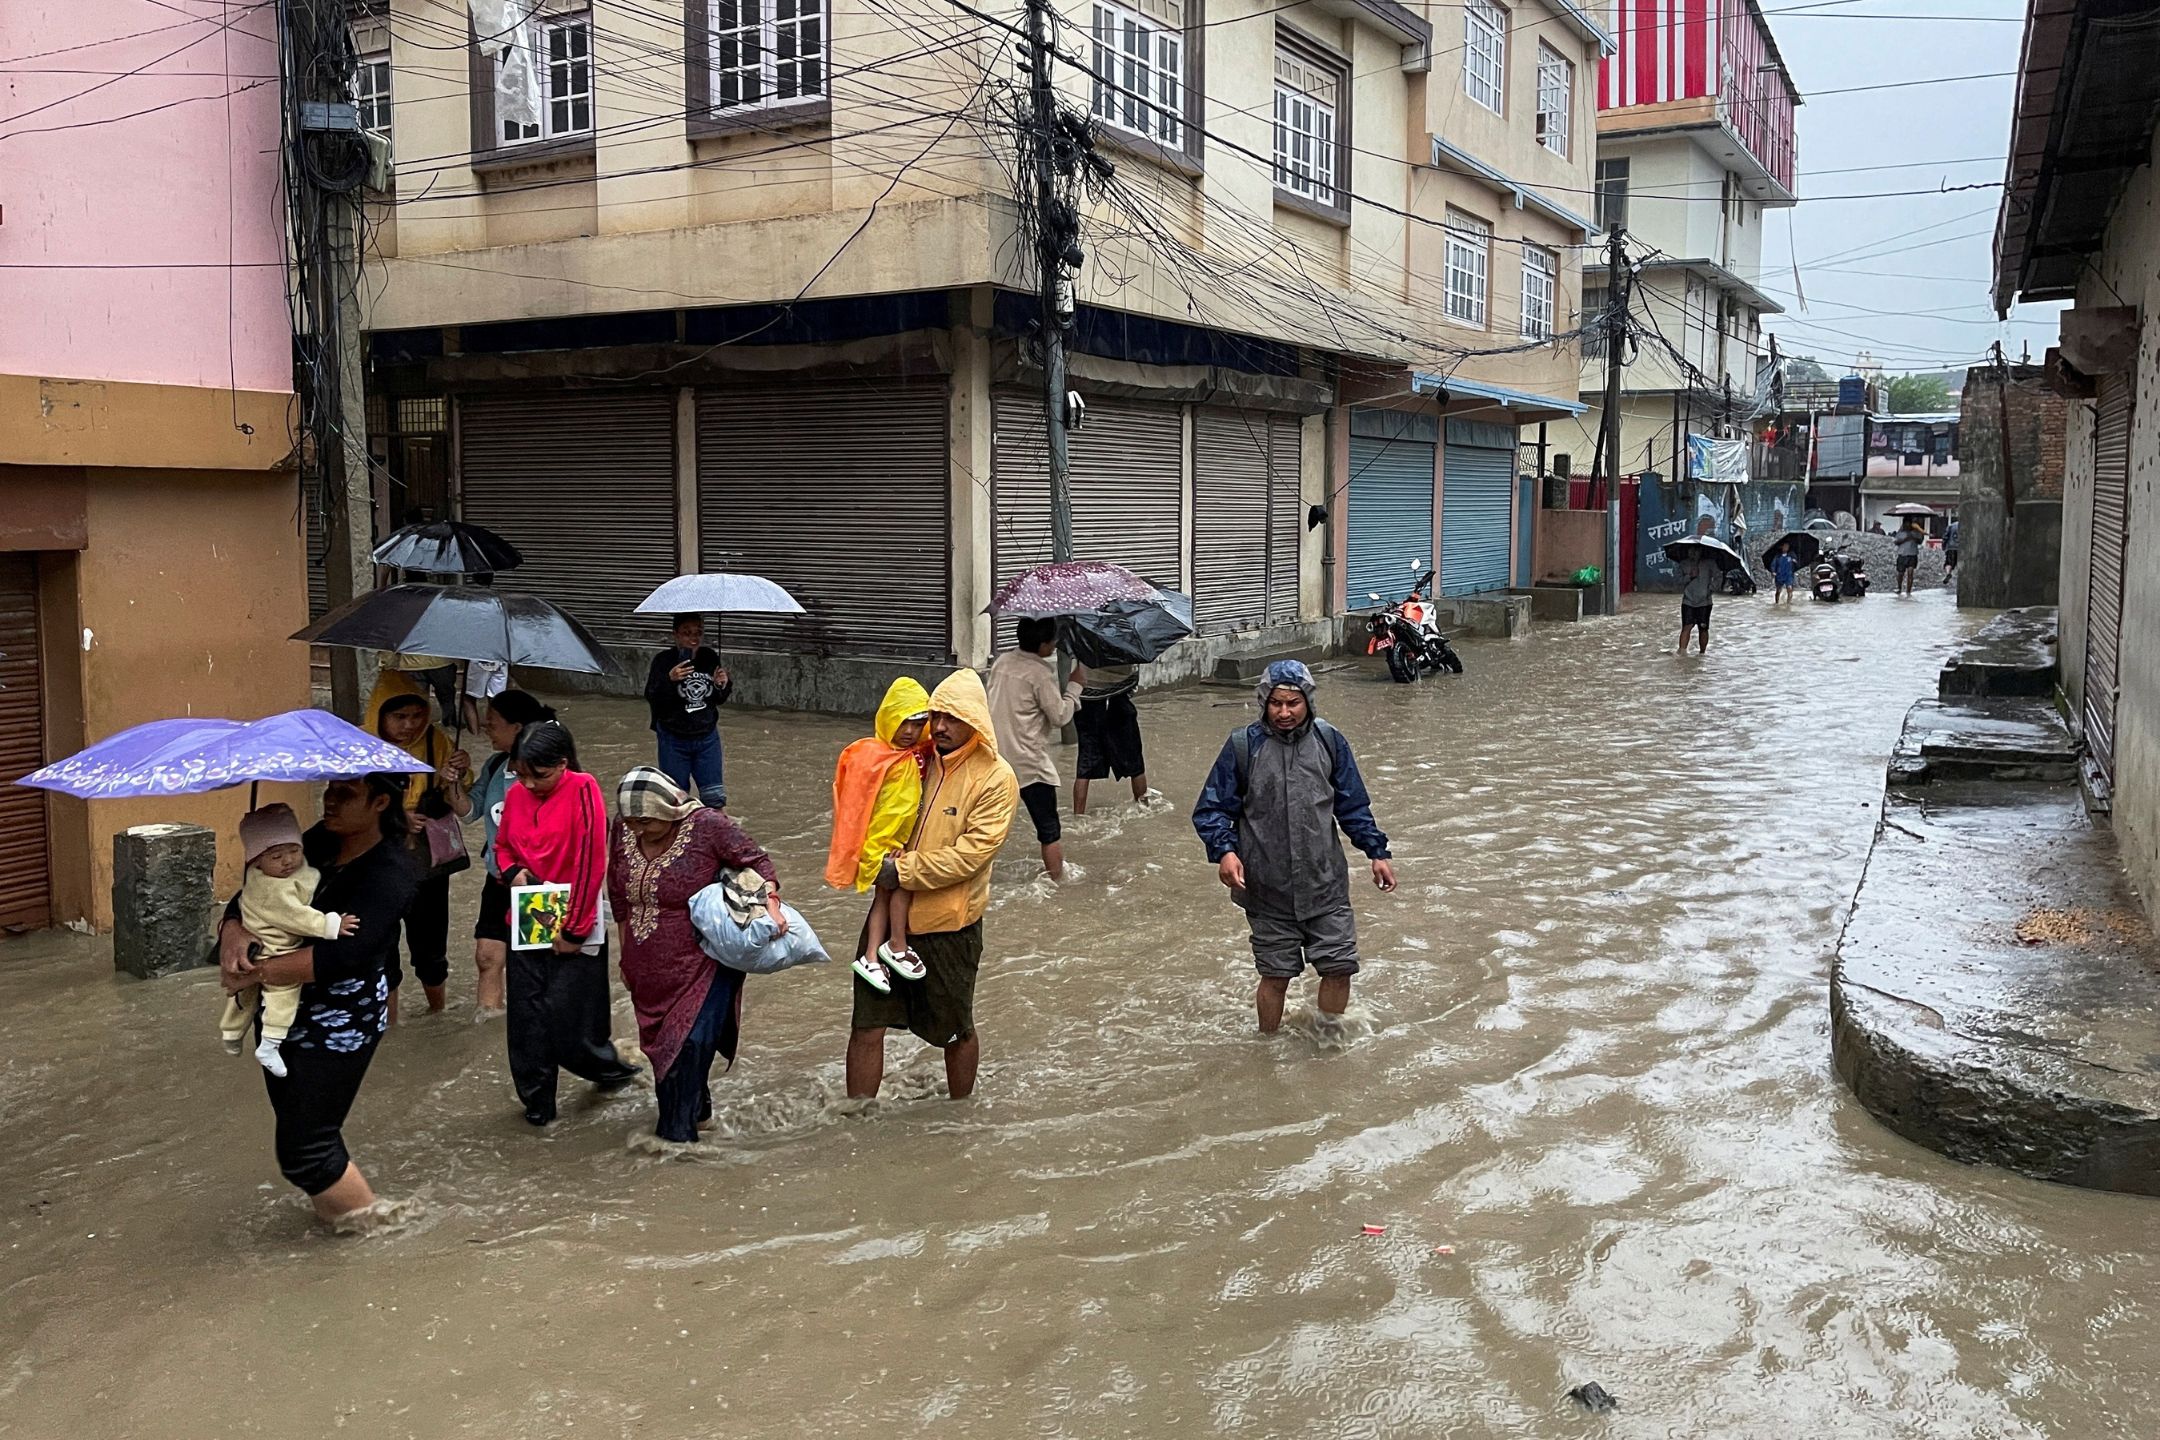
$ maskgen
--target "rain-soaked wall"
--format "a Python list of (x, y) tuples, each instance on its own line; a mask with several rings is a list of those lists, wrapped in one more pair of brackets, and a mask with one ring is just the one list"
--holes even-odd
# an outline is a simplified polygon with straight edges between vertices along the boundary
[(1798, 524), (1804, 488), (1796, 483), (1759, 483), (1729, 484), (1645, 479), (1640, 487), (1639, 526), (1636, 589), (1673, 592), (1681, 587), (1676, 565), (1662, 553), (1665, 543), (1694, 533), (1698, 520), (1706, 516), (1715, 521), (1714, 535), (1730, 543), (1735, 543), (1735, 530), (1730, 519), (1736, 497), (1748, 545), (1757, 552), (1776, 535)]

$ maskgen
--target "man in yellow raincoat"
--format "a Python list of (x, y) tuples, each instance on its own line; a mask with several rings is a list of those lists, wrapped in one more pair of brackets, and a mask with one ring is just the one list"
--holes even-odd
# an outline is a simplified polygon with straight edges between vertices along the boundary
[(858, 975), (854, 981), (852, 1026), (846, 1061), (846, 1088), (851, 1099), (873, 1097), (883, 1078), (885, 1029), (901, 1026), (944, 1052), (949, 1095), (965, 1099), (974, 1089), (980, 1048), (972, 1006), (982, 951), (982, 918), (988, 904), (992, 864), (1010, 829), (1019, 798), (1015, 772), (998, 754), (987, 696), (976, 672), (964, 668), (945, 679), (930, 696), (931, 732), (936, 753), (924, 781), (923, 800), (914, 836), (901, 853), (885, 858), (876, 883), (882, 889), (902, 888), (910, 893), (909, 938), (926, 972), (925, 979), (880, 993)]

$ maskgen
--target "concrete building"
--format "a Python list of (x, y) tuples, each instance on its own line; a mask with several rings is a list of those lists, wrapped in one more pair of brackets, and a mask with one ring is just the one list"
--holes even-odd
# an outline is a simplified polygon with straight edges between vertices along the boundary
[(2071, 398), (2065, 429), (2059, 598), (2062, 683), (2090, 758), (2095, 791), (2109, 800), (2121, 855), (2135, 885), (2149, 898), (2160, 884), (2160, 642), (2160, 429), (2160, 278), (2151, 261), (2160, 251), (2160, 154), (2155, 147), (2155, 117), (2160, 114), (2160, 12), (2125, 0), (2033, 0), (2028, 13), (2003, 205), (1997, 229), (1994, 301), (2003, 313), (2016, 301), (2068, 300), (2059, 347), (2049, 351), (2048, 367)]
[(2056, 604), (2058, 598), (2065, 452), (2069, 405), (2044, 365), (1973, 366), (1964, 380), (1962, 400), (1958, 602), (1961, 608), (2001, 608)]
[[(110, 920), (112, 834), (135, 823), (190, 820), (230, 833), (244, 802), (242, 791), (181, 801), (79, 803), (11, 785), (17, 776), (137, 722), (188, 714), (250, 718), (308, 703), (307, 654), (285, 637), (305, 620), (279, 198), (279, 90), (231, 77), (277, 73), (273, 9), (152, 11), (133, 0), (19, 0), (0, 8), (0, 55), (66, 54), (65, 62), (12, 69), (0, 91), (0, 169), (6, 176), (0, 295), (0, 930)], [(237, 885), (238, 855), (227, 841), (220, 884)]]
[[(372, 124), (391, 132), (396, 168), (377, 200), (368, 280), (373, 444), (387, 480), (382, 523), (445, 508), (504, 532), (529, 559), (499, 582), (547, 592), (625, 648), (655, 639), (631, 606), (677, 571), (729, 568), (772, 576), (812, 606), (808, 622), (727, 625), (747, 698), (767, 704), (861, 708), (896, 668), (986, 661), (995, 639), (983, 608), (998, 581), (1050, 555), (1035, 306), (1014, 174), (1014, 5), (975, 15), (944, 0), (592, 0), (417, 0), (356, 19)], [(1087, 416), (1072, 442), (1076, 547), (1192, 592), (1203, 639), (1179, 663), (1198, 666), (1225, 648), (1324, 638), (1347, 596), (1435, 555), (1449, 590), (1491, 590), (1520, 576), (1519, 427), (1572, 412), (1579, 359), (1571, 331), (1589, 222), (1564, 197), (1590, 187), (1590, 69), (1607, 41), (1572, 0), (1425, 8), (1382, 0), (1272, 4), (1089, 0), (1063, 6), (1056, 81), (1114, 171), (1086, 189), (1071, 370)]]
[[(1615, 8), (1617, 53), (1601, 66), (1597, 117), (1596, 219), (1601, 229), (1623, 228), (1632, 256), (1644, 257), (1633, 282), (1630, 314), (1647, 336), (1630, 358), (1623, 380), (1621, 440), (1609, 473), (1625, 477), (1653, 470), (1668, 481), (1687, 475), (1688, 435), (1744, 439), (1767, 412), (1756, 401), (1763, 346), (1762, 319), (1783, 309), (1759, 289), (1762, 233), (1768, 211), (1795, 204), (1795, 111), (1801, 101), (1755, 0), (1654, 0)], [(1606, 383), (1603, 346), (1587, 345), (1580, 391), (1589, 407), (1572, 429), (1575, 467), (1590, 472)], [(1585, 269), (1585, 313), (1602, 312), (1612, 290), (1602, 262)]]

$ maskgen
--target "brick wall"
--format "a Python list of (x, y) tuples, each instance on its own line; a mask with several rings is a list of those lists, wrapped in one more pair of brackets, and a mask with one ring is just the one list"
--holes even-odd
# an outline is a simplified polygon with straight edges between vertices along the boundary
[(1978, 491), (1999, 501), (2002, 493), (2003, 413), (2007, 407), (2010, 433), (2009, 452), (2016, 496), (2060, 500), (2063, 492), (2064, 438), (2068, 402), (2049, 388), (2042, 367), (2027, 365), (2009, 365), (2007, 384), (1994, 365), (1969, 369), (1962, 397), (1960, 444), (1961, 471), (1966, 477), (1962, 490), (1969, 500)]

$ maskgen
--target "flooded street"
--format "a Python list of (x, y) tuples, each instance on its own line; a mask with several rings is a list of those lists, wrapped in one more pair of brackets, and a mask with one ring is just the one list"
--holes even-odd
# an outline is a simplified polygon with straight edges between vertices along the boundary
[[(0, 1436), (688, 1436), (1215, 1436), (1999, 1437), (2160, 1433), (2152, 1204), (1957, 1165), (1881, 1130), (1831, 1077), (1824, 992), (1830, 950), (1868, 849), (1889, 744), (1950, 643), (1982, 623), (1940, 592), (1901, 602), (1884, 593), (1856, 605), (1722, 603), (1708, 659), (1673, 659), (1674, 604), (1652, 596), (1626, 618), (1465, 645), (1466, 677), (1395, 688), (1365, 661), (1322, 670), (1318, 705), (1355, 743), (1398, 861), (1399, 895), (1357, 890), (1364, 954), (1345, 1045), (1320, 1043), (1302, 980), (1281, 1036), (1255, 1036), (1246, 937), (1184, 814), (1226, 732), (1252, 714), (1247, 692), (1194, 686), (1141, 701), (1161, 809), (1109, 805), (1066, 829), (1078, 876), (1060, 893), (1035, 882), (1031, 837), (1016, 834), (999, 867), (978, 1007), (984, 1061), (976, 1099), (947, 1103), (938, 1055), (895, 1035), (885, 1098), (867, 1115), (839, 1103), (850, 977), (843, 963), (749, 981), (741, 1061), (713, 1085), (719, 1133), (688, 1160), (652, 1153), (649, 1091), (597, 1103), (572, 1082), (554, 1132), (530, 1132), (509, 1087), (500, 1023), (473, 1023), (468, 935), (477, 883), (460, 877), (450, 1012), (390, 1032), (345, 1134), (379, 1190), (415, 1202), (408, 1227), (357, 1241), (320, 1235), (276, 1172), (259, 1070), (219, 1049), (213, 975), (127, 983), (93, 943), (63, 935), (0, 946)], [(820, 889), (832, 757), (864, 723), (738, 710), (724, 722), (735, 812), (774, 853), (793, 899), (837, 950), (854, 935), (858, 902)], [(639, 704), (580, 698), (564, 714), (605, 784), (649, 752)], [(1587, 1417), (1564, 1394), (1594, 1379), (1621, 1399), (1618, 1414)], [(618, 984), (616, 1035), (635, 1035)]]

